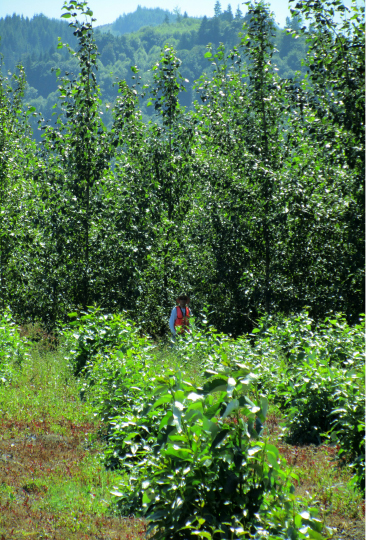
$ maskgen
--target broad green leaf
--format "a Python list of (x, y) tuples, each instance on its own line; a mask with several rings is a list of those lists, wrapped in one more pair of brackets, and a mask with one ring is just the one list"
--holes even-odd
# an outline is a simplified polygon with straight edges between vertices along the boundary
[(248, 448), (248, 454), (249, 456), (253, 456), (254, 455), (262, 450), (262, 447), (257, 445), (257, 446), (252, 447)]
[(182, 460), (186, 460), (191, 461), (193, 457), (192, 451), (191, 450), (186, 448), (182, 448), (176, 445), (172, 446), (170, 446), (165, 450), (165, 454), (178, 458)]
[(308, 537), (314, 540), (324, 540), (324, 536), (320, 533), (310, 528), (308, 528), (307, 531)]
[(193, 392), (192, 391), (189, 395), (188, 393), (187, 399), (193, 401), (203, 400), (204, 398), (205, 397), (201, 395)]
[(173, 422), (177, 427), (179, 432), (182, 429), (181, 424), (182, 406), (183, 405), (176, 401), (173, 407)]
[(151, 409), (154, 409), (160, 406), (160, 405), (168, 403), (172, 401), (173, 397), (169, 394), (170, 395), (164, 395), (159, 398), (152, 406)]
[(215, 379), (206, 383), (203, 387), (204, 394), (205, 393), (211, 393), (219, 391), (226, 391), (227, 387), (227, 379), (223, 379), (221, 378), (219, 379)]
[(269, 406), (268, 399), (265, 397), (261, 397), (260, 400), (260, 405), (262, 414), (263, 412), (264, 417), (266, 417), (268, 409), (268, 404)]
[(239, 402), (236, 398), (235, 400), (232, 400), (227, 406), (224, 413), (221, 418), (223, 419), (230, 415), (232, 412), (238, 408), (239, 408)]
[(226, 437), (231, 434), (230, 433), (229, 430), (225, 429), (223, 429), (217, 433), (211, 445), (211, 450), (215, 449), (219, 444), (223, 442)]

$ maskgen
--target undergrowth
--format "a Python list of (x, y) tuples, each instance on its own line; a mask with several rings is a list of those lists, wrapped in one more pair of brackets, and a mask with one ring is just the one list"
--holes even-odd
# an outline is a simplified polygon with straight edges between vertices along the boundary
[[(115, 492), (121, 512), (139, 512), (150, 520), (153, 537), (165, 539), (189, 535), (205, 538), (227, 538), (229, 522), (234, 538), (253, 534), (258, 538), (269, 533), (270, 537), (313, 538), (322, 531), (325, 537), (330, 534), (311, 511), (313, 496), (324, 521), (330, 511), (350, 516), (349, 506), (362, 499), (355, 482), (362, 488), (364, 455), (362, 397), (364, 393), (362, 344), (364, 322), (351, 328), (340, 314), (317, 325), (304, 313), (293, 318), (263, 317), (252, 335), (233, 340), (204, 325), (199, 328), (192, 324), (192, 331), (174, 344), (154, 347), (150, 340), (138, 336), (132, 322), (112, 315), (105, 319), (102, 312), (94, 309), (74, 323), (78, 328), (77, 340), (84, 347), (88, 338), (93, 353), (85, 365), (81, 382), (84, 395), (106, 426), (108, 443), (105, 453), (106, 466), (128, 472), (128, 481), (121, 481)], [(245, 457), (266, 422), (266, 413), (260, 411), (263, 398), (276, 406), (283, 420), (282, 444), (333, 444), (333, 464), (326, 484), (313, 480), (318, 486), (294, 497), (291, 518), (289, 512), (290, 482), (285, 489), (280, 503), (276, 494), (279, 488), (277, 479), (266, 495), (266, 470), (270, 471), (269, 480), (275, 474), (274, 461), (254, 473), (258, 475), (257, 513), (250, 513), (244, 498), (240, 506), (245, 512), (239, 515), (234, 505), (225, 518), (213, 508), (224, 494), (228, 505), (228, 481), (235, 501), (250, 488), (250, 481), (240, 470), (242, 462), (249, 471), (251, 458)], [(268, 458), (265, 437), (257, 443), (259, 455), (263, 455), (263, 467)], [(210, 492), (195, 491), (195, 478), (210, 486)], [(181, 501), (188, 500), (188, 491), (196, 502), (188, 511), (188, 503), (181, 508)], [(300, 488), (305, 482), (302, 474), (292, 482)], [(226, 442), (219, 441), (217, 454), (215, 438), (221, 432)], [(207, 476), (205, 461), (217, 472)], [(116, 328), (114, 342), (110, 341), (110, 327)], [(338, 467), (348, 466), (343, 471), (340, 485)], [(77, 345), (70, 360), (79, 358)], [(192, 432), (201, 443), (191, 443)], [(259, 416), (248, 421), (254, 410)], [(234, 439), (242, 441), (236, 449)], [(248, 435), (245, 443), (240, 432)], [(340, 399), (347, 402), (340, 409)], [(213, 402), (207, 400), (211, 391)], [(286, 465), (280, 475), (286, 475)], [(184, 479), (178, 473), (185, 470)], [(307, 508), (301, 515), (301, 506)]]
[(106, 538), (116, 540), (142, 538), (146, 527), (142, 520), (121, 518), (113, 511), (111, 492), (115, 483), (124, 480), (120, 473), (106, 470), (100, 459), (106, 445), (99, 437), (100, 423), (86, 403), (80, 401), (78, 383), (69, 369), (66, 351), (63, 345), (56, 351), (49, 339), (40, 339), (28, 344), (29, 355), (25, 357), (20, 368), (13, 373), (12, 380), (0, 388), (0, 538), (19, 539), (29, 535), (60, 540)]
[[(233, 340), (202, 324), (172, 346), (156, 344), (140, 334), (136, 326), (122, 315), (106, 317), (97, 308), (79, 318), (57, 341), (37, 327), (28, 327), (20, 333), (10, 318), (3, 322), (9, 375), (0, 388), (0, 468), (0, 533), (19, 539), (34, 531), (45, 538), (90, 538), (135, 539), (146, 533), (147, 521), (125, 518), (131, 512), (149, 520), (151, 535), (161, 538), (336, 538), (342, 523), (343, 531), (339, 538), (360, 539), (364, 509), (362, 491), (364, 474), (363, 335), (363, 322), (350, 328), (340, 314), (317, 326), (305, 313), (293, 318), (263, 318), (253, 335)], [(218, 504), (227, 511), (224, 520), (218, 521), (224, 514), (213, 509)], [(360, 527), (347, 536), (345, 526)], [(180, 502), (192, 500), (191, 506)]]

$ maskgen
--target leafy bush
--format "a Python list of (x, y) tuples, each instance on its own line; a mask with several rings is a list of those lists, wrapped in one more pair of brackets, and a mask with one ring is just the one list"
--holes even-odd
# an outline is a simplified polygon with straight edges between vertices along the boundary
[[(249, 360), (253, 366), (257, 364), (264, 387), (273, 397), (287, 415), (289, 424), (288, 441), (295, 444), (320, 444), (325, 433), (335, 430), (338, 424), (336, 408), (339, 412), (343, 405), (337, 406), (338, 401), (343, 399), (352, 404), (358, 391), (360, 396), (364, 395), (363, 375), (364, 355), (364, 319), (354, 326), (349, 326), (342, 314), (335, 315), (333, 319), (327, 319), (316, 326), (305, 311), (298, 316), (290, 318), (279, 316), (263, 317), (260, 321), (259, 327), (252, 332), (256, 337)], [(358, 429), (356, 421), (353, 429), (342, 435), (347, 438)], [(357, 406), (358, 416), (364, 409), (361, 398)], [(360, 440), (356, 436), (353, 453)]]
[[(110, 468), (121, 467), (121, 460), (134, 461), (141, 458), (146, 453), (146, 449), (158, 435), (158, 414), (146, 416), (146, 412), (154, 401), (152, 394), (151, 382), (156, 375), (156, 365), (150, 361), (143, 348), (139, 354), (128, 349), (126, 353), (118, 350), (111, 356), (100, 354), (95, 358), (90, 376), (93, 381), (93, 385), (89, 387), (87, 391), (95, 412), (106, 424), (108, 445), (104, 455), (105, 465)], [(84, 389), (90, 382), (84, 381)]]
[(345, 317), (341, 314), (337, 314), (332, 318), (326, 318), (324, 322), (319, 325), (319, 332), (320, 338), (324, 346), (324, 357), (329, 359), (329, 363), (332, 365), (335, 363), (344, 367), (360, 367), (364, 366), (365, 356), (364, 350), (365, 346), (365, 316), (361, 315), (357, 324), (350, 326), (347, 322)]
[(313, 352), (304, 357), (300, 352), (298, 362), (285, 371), (272, 392), (282, 399), (283, 409), (287, 418), (287, 442), (294, 444), (319, 444), (329, 437), (339, 448), (339, 457), (345, 462), (351, 465), (355, 471), (355, 480), (364, 490), (365, 476), (365, 445), (364, 441), (365, 431), (365, 375), (364, 366), (350, 369), (343, 368), (336, 365), (329, 366), (325, 360), (321, 359)]
[(355, 480), (363, 491), (365, 490), (365, 368), (358, 372), (352, 371), (348, 372), (344, 383), (335, 389), (334, 396), (336, 408), (331, 411), (333, 418), (332, 437), (339, 447), (339, 457), (348, 463), (350, 462), (355, 471)]
[(65, 339), (71, 344), (69, 360), (75, 375), (79, 375), (84, 369), (91, 370), (94, 359), (99, 352), (109, 356), (117, 349), (124, 353), (131, 351), (140, 350), (141, 346), (146, 346), (146, 338), (141, 337), (137, 326), (131, 321), (125, 318), (125, 314), (106, 314), (99, 308), (90, 307), (88, 312), (79, 317), (76, 313), (72, 313), (68, 316), (78, 318), (69, 323), (72, 329), (64, 332)]
[[(116, 491), (120, 510), (124, 514), (143, 511), (150, 521), (156, 538), (185, 538), (192, 536), (219, 538), (240, 537), (242, 531), (250, 529), (255, 538), (261, 538), (261, 531), (272, 531), (275, 538), (305, 538), (299, 528), (314, 538), (321, 529), (312, 512), (303, 515), (297, 497), (291, 494), (291, 476), (282, 463), (276, 450), (258, 437), (266, 412), (267, 399), (274, 398), (281, 404), (288, 419), (288, 441), (295, 443), (318, 443), (332, 430), (335, 442), (340, 445), (342, 457), (353, 463), (358, 475), (362, 476), (362, 448), (358, 447), (362, 438), (363, 384), (359, 367), (362, 356), (354, 348), (359, 339), (362, 326), (351, 329), (340, 317), (315, 328), (302, 317), (294, 321), (282, 319), (279, 338), (274, 325), (268, 326), (263, 318), (254, 342), (247, 336), (234, 340), (209, 328), (198, 329), (178, 340), (173, 348), (160, 350), (153, 347), (150, 340), (140, 335), (132, 323), (116, 316), (106, 316), (95, 310), (77, 321), (78, 332), (72, 335), (74, 365), (80, 365), (79, 357), (86, 358), (83, 369), (89, 376), (83, 380), (83, 391), (87, 393), (97, 415), (101, 417), (107, 428), (108, 444), (105, 453), (105, 464), (110, 467), (120, 467), (129, 473), (130, 485), (123, 493)], [(342, 339), (347, 342), (345, 356), (335, 352), (342, 347)], [(176, 370), (176, 365), (190, 372), (190, 378)], [(327, 324), (332, 338), (325, 339)], [(286, 343), (286, 332), (291, 334)]]
[(9, 311), (5, 311), (5, 313), (0, 316), (0, 383), (4, 384), (10, 382), (14, 374), (15, 370), (21, 367), (24, 359), (28, 353), (28, 347), (24, 340), (21, 339), (19, 332), (15, 324)]
[(224, 366), (234, 360), (244, 359), (244, 354), (241, 354), (244, 343), (247, 349), (250, 349), (250, 343), (248, 339), (240, 340), (233, 340), (227, 335), (219, 332), (212, 326), (209, 327), (205, 318), (201, 321), (199, 326), (195, 324), (195, 319), (191, 318), (190, 324), (192, 332), (176, 337), (175, 345), (170, 354), (165, 357), (173, 355), (174, 361), (174, 365), (184, 369), (194, 367), (202, 373), (207, 369), (220, 369), (220, 366)]
[[(104, 314), (99, 308), (90, 308), (89, 311), (71, 323), (72, 330), (64, 332), (65, 341), (64, 346), (69, 349), (68, 359), (76, 375), (85, 374), (81, 381), (81, 397), (90, 401), (95, 414), (104, 422), (108, 445), (105, 455), (105, 464), (110, 468), (120, 467), (120, 454), (125, 452), (125, 446), (129, 450), (128, 442), (133, 443), (131, 432), (137, 430), (132, 419), (141, 414), (149, 402), (150, 381), (156, 374), (151, 351), (154, 347), (147, 337), (140, 335), (138, 328), (134, 323), (117, 314)], [(119, 431), (115, 432), (115, 425), (122, 422), (127, 423), (123, 438)], [(144, 443), (143, 435), (147, 432), (145, 425), (138, 437), (143, 447)]]
[(326, 433), (331, 430), (333, 419), (330, 415), (335, 403), (334, 393), (337, 385), (341, 384), (346, 375), (345, 370), (329, 368), (326, 362), (319, 360), (315, 353), (308, 355), (296, 366), (296, 370), (291, 369), (287, 375), (288, 378), (278, 384), (277, 391), (286, 398), (286, 407), (287, 421), (289, 429), (287, 437), (288, 442), (294, 444), (320, 444)]
[[(284, 466), (277, 449), (260, 438), (268, 407), (267, 398), (258, 396), (252, 399), (252, 384), (256, 377), (245, 364), (237, 364), (234, 371), (228, 366), (223, 373), (208, 371), (209, 380), (201, 387), (195, 387), (183, 378), (181, 372), (172, 370), (153, 380), (155, 401), (144, 415), (145, 425), (155, 424), (159, 436), (150, 440), (134, 465), (128, 465), (131, 454), (125, 454), (124, 463), (133, 471), (131, 475), (132, 493), (114, 491), (123, 512), (142, 509), (149, 522), (154, 539), (186, 539), (192, 537), (217, 539), (245, 537), (249, 530), (259, 538), (271, 531), (277, 535), (272, 538), (312, 538), (311, 534), (307, 535), (298, 531), (305, 524), (321, 539), (322, 524), (309, 514), (294, 514), (295, 499), (292, 495), (291, 474)], [(125, 444), (126, 422), (117, 427)], [(136, 432), (127, 437), (127, 446), (130, 442)]]
[(317, 355), (320, 360), (324, 360), (331, 364), (346, 366), (355, 365), (362, 365), (364, 361), (364, 341), (365, 321), (364, 316), (360, 317), (359, 323), (353, 326), (349, 325), (343, 314), (335, 314), (333, 318), (328, 317), (322, 322), (317, 323), (309, 317), (308, 312), (304, 311), (298, 315), (290, 317), (285, 317), (281, 314), (261, 317), (258, 327), (252, 330), (257, 339), (254, 348), (259, 348), (264, 341), (269, 343), (273, 351), (284, 355), (289, 364), (297, 365), (309, 350)]

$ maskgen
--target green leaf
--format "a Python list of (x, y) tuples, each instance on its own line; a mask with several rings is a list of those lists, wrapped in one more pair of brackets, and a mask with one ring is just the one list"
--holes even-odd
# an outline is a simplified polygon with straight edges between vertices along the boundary
[(111, 491), (113, 492), (109, 492), (113, 495), (117, 497), (121, 497), (124, 496), (124, 493), (122, 493), (118, 491)]
[(271, 452), (267, 451), (267, 458), (269, 462), (275, 470), (278, 466), (277, 457)]
[(192, 535), (199, 536), (200, 538), (204, 538), (210, 540), (212, 540), (213, 537), (212, 536), (209, 532), (200, 530), (194, 530), (189, 533)]
[(216, 448), (230, 433), (228, 429), (223, 429), (216, 435), (211, 445), (211, 450)]
[(159, 430), (160, 430), (164, 427), (169, 424), (170, 420), (173, 418), (173, 414), (172, 411), (168, 410), (166, 414), (162, 419), (159, 425)]
[(273, 445), (270, 444), (266, 444), (266, 451), (273, 454), (277, 459), (279, 456), (279, 452), (278, 448)]
[(324, 536), (318, 532), (313, 530), (314, 529), (308, 528), (307, 531), (308, 537), (314, 540), (324, 540)]
[(205, 393), (211, 393), (219, 391), (226, 391), (227, 387), (227, 379), (223, 379), (221, 378), (219, 379), (215, 379), (211, 381), (208, 381), (203, 387), (204, 394)]
[(234, 390), (236, 386), (236, 381), (231, 376), (228, 380), (227, 385), (227, 391), (229, 396), (231, 397)]
[(71, 18), (71, 13), (65, 13), (61, 15), (61, 18)]
[(253, 456), (254, 455), (262, 450), (262, 446), (260, 446), (256, 445), (256, 446), (248, 448), (248, 450), (247, 452), (249, 456)]
[(182, 411), (183, 407), (181, 403), (177, 402), (176, 401), (173, 407), (173, 422), (177, 427), (179, 432), (182, 428), (181, 425), (181, 419)]
[(235, 410), (239, 407), (239, 402), (236, 398), (235, 400), (232, 400), (227, 406), (224, 413), (221, 418), (223, 419), (227, 417), (229, 415)]
[(151, 410), (152, 410), (160, 406), (160, 405), (168, 403), (172, 401), (173, 397), (169, 394), (170, 395), (164, 395), (162, 396), (152, 405)]
[(155, 499), (155, 496), (153, 491), (151, 490), (146, 490), (148, 491), (144, 491), (143, 494), (142, 501), (143, 505), (147, 505), (151, 503), (151, 501)]
[(266, 417), (268, 409), (269, 403), (267, 398), (265, 397), (261, 397), (260, 399), (260, 403), (261, 411), (264, 417)]
[(192, 392), (187, 396), (187, 399), (192, 401), (194, 402), (200, 400), (200, 401), (204, 399), (204, 395), (203, 397), (202, 395)]
[(165, 454), (178, 458), (178, 459), (192, 461), (193, 455), (191, 450), (186, 448), (182, 448), (176, 445), (172, 446), (168, 446), (165, 451)]

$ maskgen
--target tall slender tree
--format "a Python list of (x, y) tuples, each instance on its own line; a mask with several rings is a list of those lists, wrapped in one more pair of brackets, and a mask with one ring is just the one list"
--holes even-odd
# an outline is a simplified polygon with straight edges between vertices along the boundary
[[(95, 213), (99, 192), (103, 183), (104, 175), (109, 167), (109, 160), (113, 152), (110, 138), (100, 117), (100, 92), (96, 78), (98, 52), (93, 33), (93, 14), (86, 2), (78, 2), (74, 0), (62, 8), (66, 11), (61, 17), (74, 19), (70, 24), (78, 41), (78, 51), (74, 51), (67, 45), (68, 50), (78, 61), (80, 71), (77, 77), (71, 80), (67, 74), (61, 78), (60, 93), (62, 101), (62, 114), (58, 117), (56, 129), (46, 125), (46, 139), (49, 151), (56, 153), (63, 165), (65, 172), (65, 182), (63, 186), (57, 186), (60, 198), (67, 202), (64, 206), (64, 219), (69, 221), (71, 226), (68, 230), (69, 238), (65, 239), (72, 270), (68, 277), (72, 285), (72, 295), (74, 303), (86, 309), (91, 299), (91, 291), (98, 269), (92, 262), (92, 233), (93, 223), (98, 219)], [(76, 17), (83, 17), (85, 21), (79, 21)], [(59, 48), (63, 46), (60, 41)]]
[[(31, 133), (27, 116), (33, 109), (25, 110), (23, 103), (26, 82), (24, 70), (21, 65), (17, 65), (17, 71), (9, 80), (2, 75), (0, 64), (0, 306), (3, 310), (8, 303), (12, 303), (14, 308), (17, 303), (19, 308), (23, 304), (19, 296), (24, 276), (20, 259), (20, 254), (24, 254), (33, 231), (29, 219), (29, 203), (33, 200), (32, 185), (31, 181), (35, 168), (35, 145), (31, 138)], [(14, 261), (17, 257), (20, 264), (17, 266)], [(25, 315), (22, 311), (19, 316)]]
[(281, 139), (281, 89), (279, 77), (275, 75), (274, 67), (271, 61), (274, 49), (275, 24), (267, 5), (261, 1), (257, 1), (253, 4), (247, 3), (249, 19), (244, 26), (244, 36), (241, 44), (244, 48), (248, 63), (248, 90), (252, 114), (254, 115), (252, 127), (250, 134), (246, 141), (247, 146), (259, 159), (257, 182), (262, 187), (263, 215), (261, 224), (264, 252), (264, 261), (265, 275), (264, 284), (265, 304), (266, 312), (270, 311), (271, 304), (272, 286), (271, 282), (272, 246), (274, 240), (272, 210), (273, 212), (273, 196), (275, 188), (276, 174), (281, 162), (281, 154), (283, 147)]

